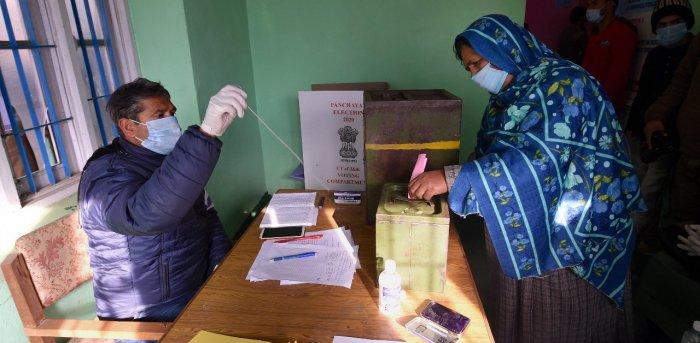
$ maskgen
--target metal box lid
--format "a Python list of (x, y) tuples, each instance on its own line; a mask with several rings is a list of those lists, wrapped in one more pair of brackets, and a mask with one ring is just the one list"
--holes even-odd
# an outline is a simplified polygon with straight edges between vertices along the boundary
[(442, 89), (422, 89), (420, 90), (383, 90), (365, 91), (364, 97), (365, 105), (376, 106), (381, 106), (383, 102), (391, 106), (395, 106), (403, 103), (414, 106), (417, 104), (411, 102), (419, 102), (423, 106), (438, 105), (442, 105), (450, 103), (461, 104), (461, 99), (452, 94), (446, 90)]
[(383, 187), (379, 205), (376, 214), (376, 220), (400, 220), (421, 223), (432, 223), (449, 225), (449, 210), (445, 196), (436, 196), (430, 202), (423, 200), (407, 198), (408, 187), (406, 184), (392, 183), (387, 183)]

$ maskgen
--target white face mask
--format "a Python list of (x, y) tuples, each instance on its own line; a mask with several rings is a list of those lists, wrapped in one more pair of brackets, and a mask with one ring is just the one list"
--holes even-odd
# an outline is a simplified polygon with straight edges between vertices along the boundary
[(495, 94), (499, 93), (503, 87), (508, 73), (502, 70), (496, 69), (489, 63), (474, 75), (470, 78), (479, 85), (489, 91), (490, 93)]
[(149, 134), (147, 138), (143, 139), (136, 136), (133, 137), (140, 141), (143, 147), (157, 153), (164, 155), (168, 155), (174, 148), (182, 133), (178, 122), (176, 116), (171, 116), (162, 118), (148, 121), (149, 122), (143, 123), (135, 120), (131, 120), (138, 124), (147, 126)]
[(586, 17), (589, 22), (595, 24), (599, 23), (603, 18), (601, 11), (601, 9), (587, 9), (586, 13)]
[(657, 33), (656, 34), (658, 43), (665, 47), (670, 47), (682, 41), (688, 32), (686, 24), (684, 22), (682, 23), (676, 24), (662, 28), (657, 29)]

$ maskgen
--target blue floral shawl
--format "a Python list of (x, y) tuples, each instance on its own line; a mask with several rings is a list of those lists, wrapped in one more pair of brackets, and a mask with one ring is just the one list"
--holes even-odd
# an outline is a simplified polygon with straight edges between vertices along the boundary
[(474, 50), (493, 64), (516, 77), (507, 89), (491, 96), (477, 137), (476, 160), (464, 164), (449, 194), (450, 209), (461, 215), (479, 213), (484, 217), (503, 272), (510, 277), (517, 279), (543, 275), (552, 270), (568, 267), (622, 307), (622, 293), (635, 242), (630, 211), (645, 210), (640, 197), (639, 182), (626, 151), (626, 142), (612, 104), (597, 80), (579, 66), (559, 58), (531, 34), (503, 15), (490, 15), (480, 18), (459, 35), (469, 41)]

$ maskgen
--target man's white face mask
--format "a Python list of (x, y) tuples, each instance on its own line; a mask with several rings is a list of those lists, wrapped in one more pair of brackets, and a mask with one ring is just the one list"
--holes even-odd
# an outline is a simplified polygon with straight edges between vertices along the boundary
[(168, 155), (174, 148), (182, 133), (181, 128), (175, 116), (171, 116), (153, 120), (144, 123), (134, 120), (130, 120), (138, 124), (147, 126), (149, 134), (147, 138), (143, 139), (133, 136), (140, 141), (143, 147), (157, 153), (164, 155)]

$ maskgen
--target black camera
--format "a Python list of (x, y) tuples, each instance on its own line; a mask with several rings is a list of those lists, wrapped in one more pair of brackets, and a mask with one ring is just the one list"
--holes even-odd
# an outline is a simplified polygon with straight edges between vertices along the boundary
[(659, 130), (652, 133), (650, 141), (651, 145), (650, 147), (644, 147), (641, 151), (640, 157), (642, 161), (647, 164), (651, 163), (657, 160), (662, 156), (673, 152), (676, 150), (673, 143), (672, 139), (666, 131)]

